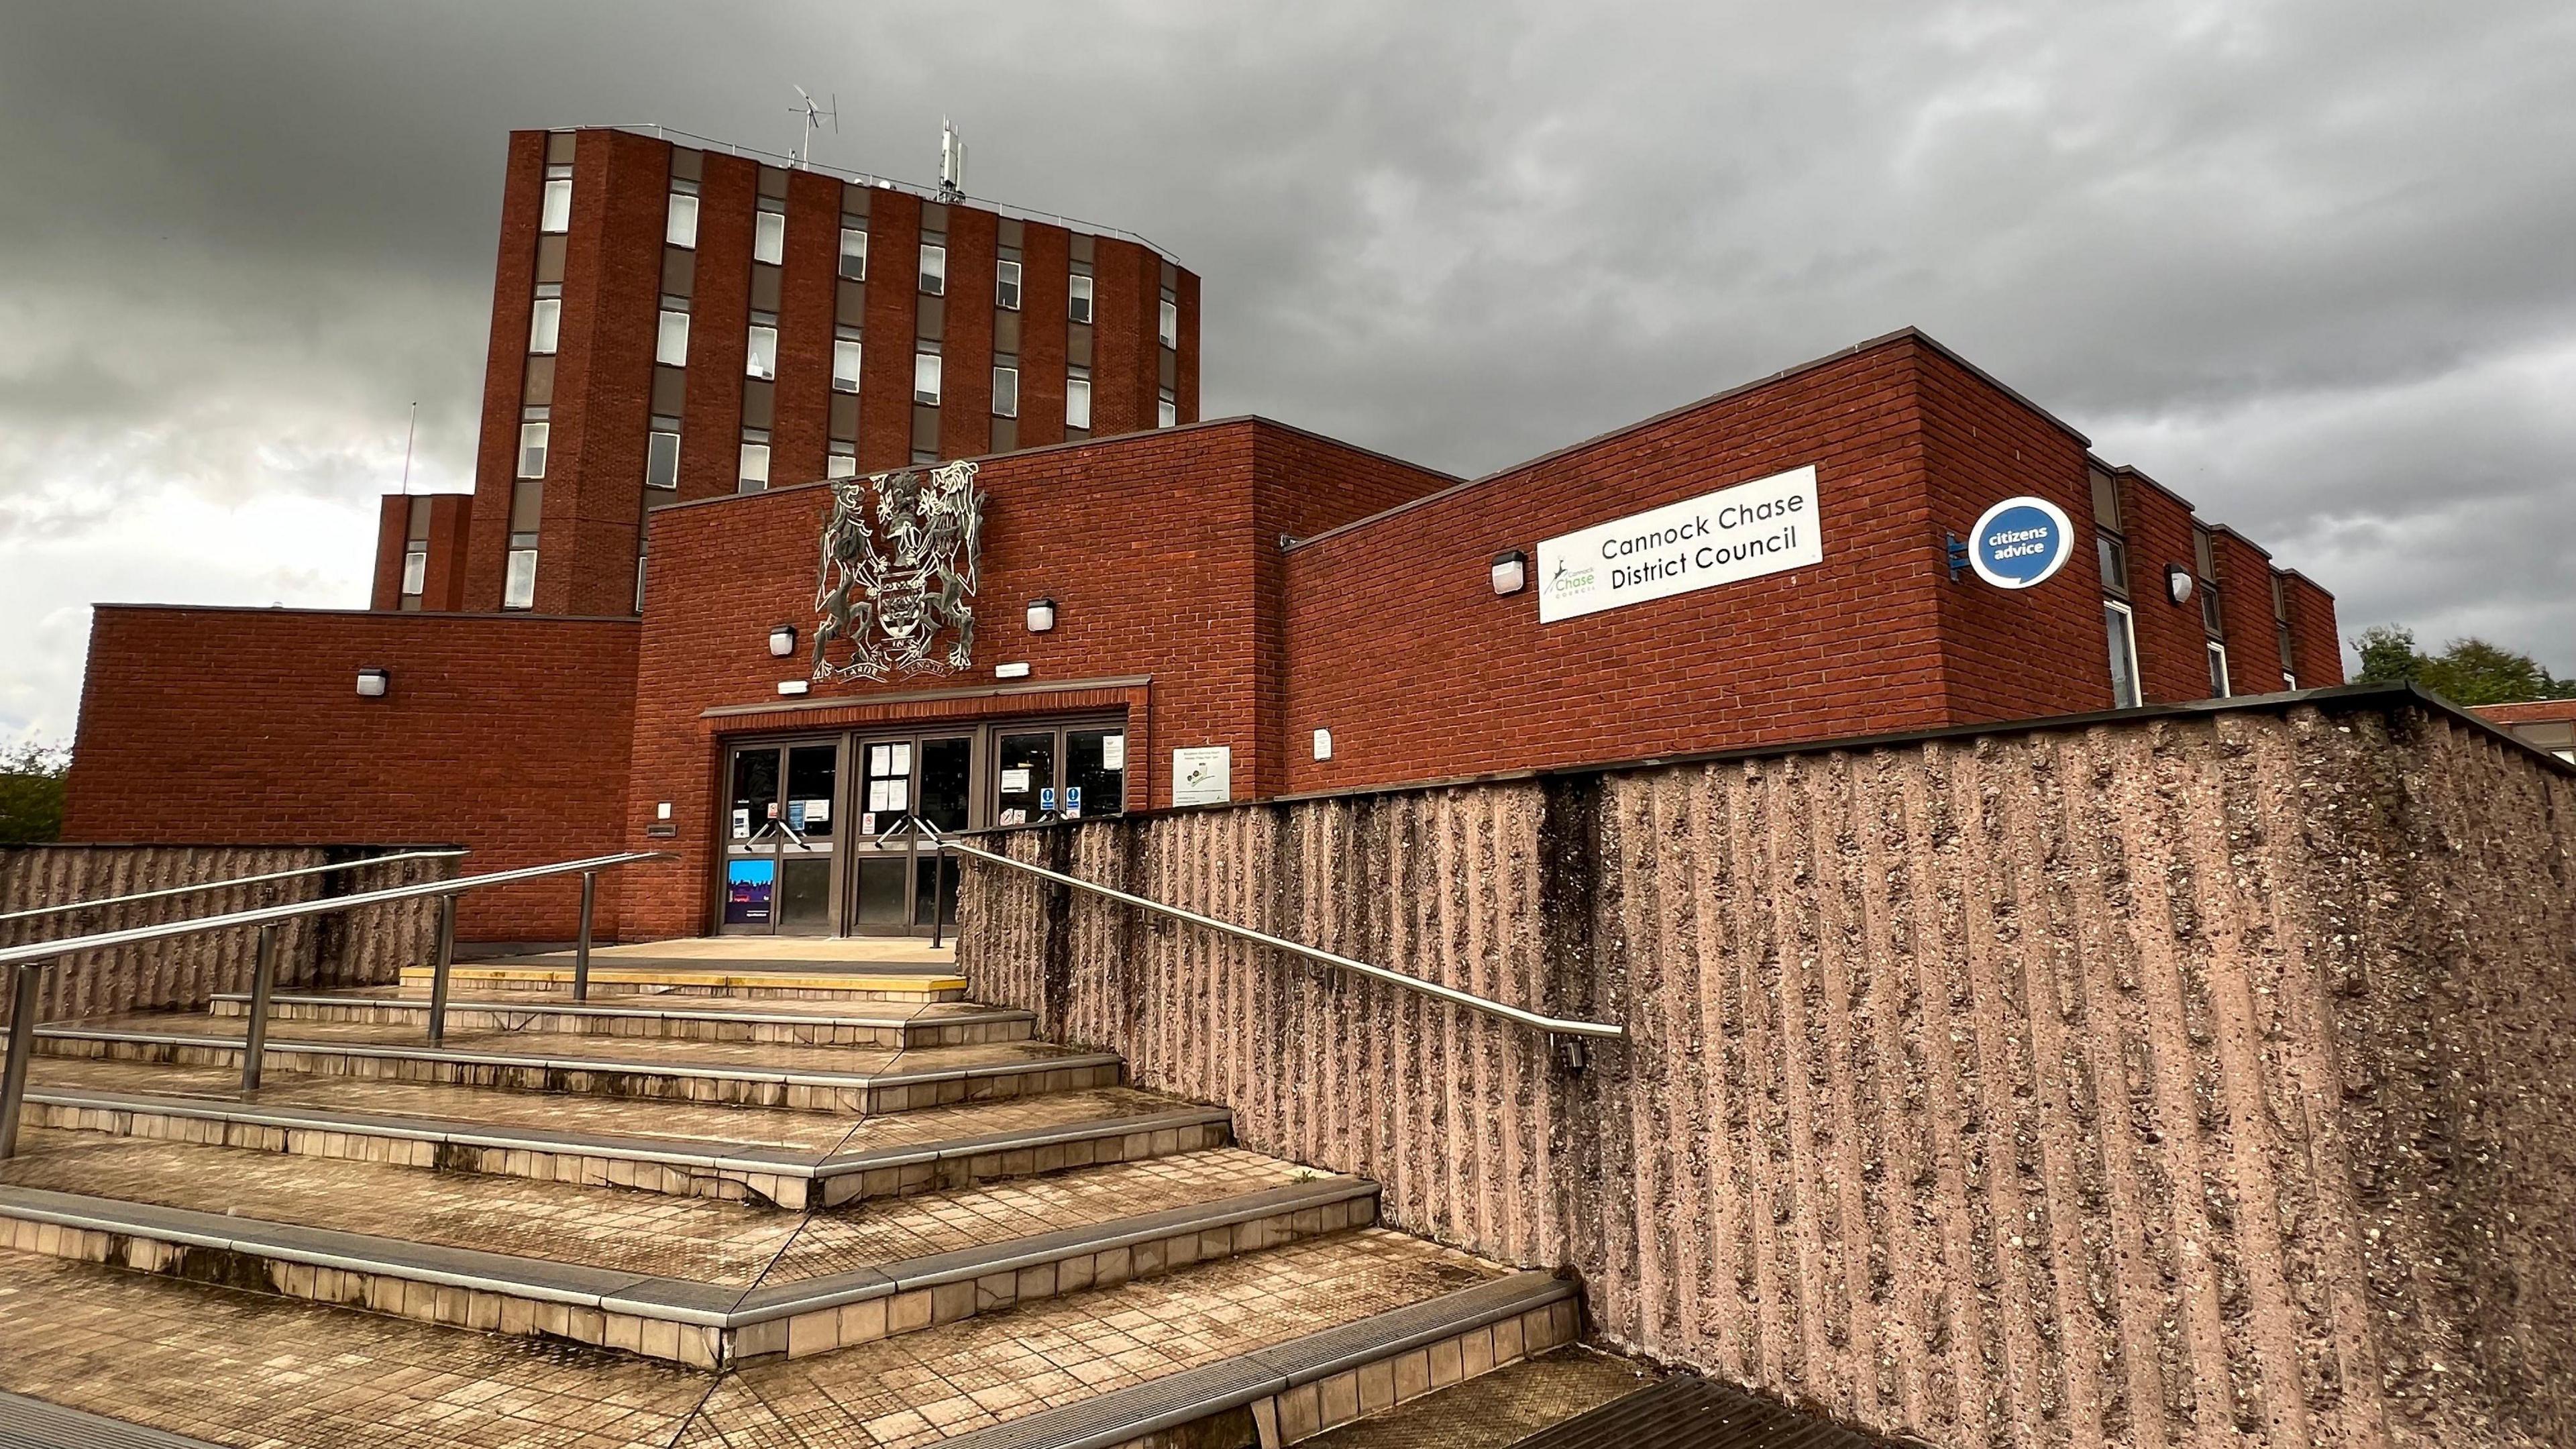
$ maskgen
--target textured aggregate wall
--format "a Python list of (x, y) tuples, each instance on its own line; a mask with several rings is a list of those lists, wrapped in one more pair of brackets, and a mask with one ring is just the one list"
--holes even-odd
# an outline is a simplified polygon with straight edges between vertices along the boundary
[[(46, 905), (116, 896), (395, 852), (402, 847), (50, 845), (0, 848), (0, 915)], [(235, 929), (59, 958), (46, 971), (41, 1013), (49, 1021), (146, 1009), (201, 1007), (217, 992), (247, 989), (254, 971), (258, 931)], [(279, 986), (349, 986), (393, 982), (403, 966), (426, 962), (434, 945), (435, 903), (418, 900), (287, 922), (280, 927)], [(372, 890), (455, 875), (455, 860), (422, 860), (208, 891), (191, 895), (19, 921), (0, 921), (0, 946), (10, 946)], [(9, 1015), (8, 995), (0, 991), (0, 1023)]]
[(2386, 697), (1486, 786), (1174, 814), (1009, 836), (1013, 853), (1527, 1007), (1624, 1022), (1633, 1035), (1569, 1076), (1537, 1037), (1395, 989), (1274, 957), (986, 865), (971, 870), (960, 956), (978, 997), (1037, 1008), (1049, 1034), (1125, 1051), (1141, 1084), (1231, 1106), (1246, 1144), (1380, 1180), (1395, 1223), (1505, 1259), (1579, 1269), (1601, 1335), (1869, 1426), (1946, 1445), (2533, 1445), (2575, 1442), (2576, 1055), (2565, 1050), (2576, 993), (2576, 779), (2443, 713)]

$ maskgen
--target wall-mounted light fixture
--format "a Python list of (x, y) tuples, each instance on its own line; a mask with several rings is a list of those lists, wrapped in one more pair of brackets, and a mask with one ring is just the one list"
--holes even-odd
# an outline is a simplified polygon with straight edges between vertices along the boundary
[(1491, 566), (1491, 584), (1496, 596), (1509, 596), (1522, 591), (1528, 584), (1527, 556), (1519, 550), (1508, 550), (1494, 555)]
[(768, 642), (771, 656), (781, 658), (789, 657), (795, 652), (798, 630), (793, 624), (780, 624), (770, 632)]
[(390, 686), (390, 672), (383, 668), (368, 667), (358, 670), (356, 682), (356, 693), (362, 698), (383, 698), (388, 695)]
[(2194, 578), (2190, 571), (2179, 565), (2168, 565), (2165, 571), (2165, 577), (2168, 595), (2174, 604), (2179, 605), (2190, 601), (2194, 586)]
[(1033, 634), (1050, 632), (1056, 626), (1057, 604), (1050, 598), (1040, 598), (1029, 602), (1026, 611), (1026, 629)]

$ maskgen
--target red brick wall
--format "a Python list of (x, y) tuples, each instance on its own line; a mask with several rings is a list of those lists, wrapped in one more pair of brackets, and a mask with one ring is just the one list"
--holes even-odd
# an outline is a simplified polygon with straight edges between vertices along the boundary
[(2302, 575), (2291, 571), (2284, 577), (2290, 591), (2293, 654), (2299, 681), (2303, 688), (2318, 688), (2344, 683), (2346, 677), (2333, 595)]
[[(637, 629), (633, 621), (452, 614), (305, 611), (102, 605), (95, 614), (65, 821), (66, 839), (180, 844), (264, 840), (339, 843), (440, 840), (470, 847), (469, 874), (612, 850), (623, 815)], [(578, 886), (566, 880), (465, 896), (458, 931), (469, 940), (562, 940), (576, 932)], [(388, 698), (360, 699), (354, 681), (362, 666), (392, 671)], [(617, 930), (613, 913), (599, 921), (604, 936)]]
[[(2055, 502), (2075, 526), (2071, 557), (2055, 577), (2029, 590), (2003, 590), (1984, 584), (1970, 571), (1936, 589), (1948, 722), (2025, 718), (2111, 707), (2112, 691), (2102, 620), (2102, 582), (2097, 549), (2092, 547), (2090, 482), (2083, 439), (1936, 347), (1917, 345), (1914, 350), (1917, 410), (1922, 424), (1929, 527), (1919, 538), (1938, 558), (1950, 535), (1966, 540), (1987, 508), (2009, 497), (2032, 495)], [(1864, 678), (1842, 680), (1842, 690), (1863, 726), (1854, 733), (1901, 727), (1874, 722), (1906, 708), (1895, 694), (1873, 696), (1872, 682)], [(1892, 562), (1900, 579), (1922, 570), (1901, 533), (1890, 530), (1874, 550)], [(1843, 653), (1839, 643), (1818, 649), (1827, 658)]]
[(2145, 703), (2178, 703), (2205, 698), (2208, 693), (2201, 606), (2197, 595), (2179, 606), (2172, 601), (2165, 579), (2168, 566), (2195, 568), (2192, 505), (2134, 469), (2119, 469), (2128, 539), (2134, 622)]
[[(1288, 788), (1298, 791), (1445, 777), (1576, 761), (1653, 756), (1696, 748), (1929, 726), (1948, 721), (1936, 594), (1951, 586), (1926, 497), (1916, 344), (1901, 339), (1675, 412), (1299, 548), (1288, 557)], [(1818, 468), (1824, 564), (1541, 626), (1536, 586), (1504, 599), (1491, 593), (1489, 558), (1506, 547), (1534, 554), (1539, 539), (1811, 463)], [(1313, 762), (1308, 737), (1319, 726), (1334, 732), (1334, 760)]]
[(790, 171), (781, 282), (780, 333), (772, 444), (772, 481), (780, 484), (808, 481), (824, 477), (828, 440), (832, 353), (834, 341), (842, 186), (837, 179), (811, 172)]
[(858, 470), (871, 473), (903, 466), (909, 461), (918, 293), (921, 201), (907, 193), (880, 189), (871, 193), (870, 234), (862, 370)]
[[(509, 138), (475, 478), (476, 501), (466, 564), (463, 607), (474, 610), (498, 609), (502, 595), (509, 520), (533, 290), (547, 132), (513, 131)], [(576, 208), (582, 198), (576, 178)]]
[(993, 213), (960, 206), (948, 207), (947, 276), (944, 315), (942, 400), (939, 451), (943, 457), (975, 457), (991, 452), (993, 347), (998, 217)]
[(699, 215), (682, 420), (679, 498), (686, 500), (729, 496), (737, 490), (748, 324), (750, 274), (758, 166), (749, 160), (711, 151), (703, 153)]
[(380, 498), (377, 542), (371, 589), (370, 608), (377, 610), (393, 610), (399, 607), (403, 561), (407, 552), (409, 521), (412, 497), (389, 493)]
[(540, 542), (535, 612), (599, 617), (631, 613), (634, 606), (634, 565), (642, 499), (670, 147), (660, 142), (618, 131), (583, 131), (577, 136), (574, 197)]
[(1021, 410), (1016, 436), (1023, 447), (1044, 446), (1065, 441), (1065, 403), (1068, 357), (1070, 233), (1063, 228), (1030, 221), (1024, 224)]
[(2271, 581), (2274, 572), (2268, 555), (2232, 530), (2213, 528), (2213, 550), (2221, 584), (2222, 618), (2231, 694), (2276, 693), (2285, 689)]
[[(658, 512), (652, 522), (653, 585), (640, 649), (628, 841), (643, 842), (657, 802), (670, 801), (684, 862), (632, 882), (630, 930), (660, 936), (704, 929), (722, 737), (865, 722), (1128, 708), (1131, 808), (1169, 803), (1168, 750), (1191, 745), (1229, 745), (1242, 794), (1264, 773), (1259, 674), (1264, 654), (1256, 600), (1282, 521), (1342, 521), (1439, 480), (1436, 476), (1258, 420), (1240, 419), (1000, 456), (984, 463), (978, 481), (988, 492), (973, 672), (849, 686), (818, 684), (804, 700), (781, 700), (776, 684), (808, 673), (816, 542), (829, 510), (829, 491), (809, 486)], [(1045, 636), (1025, 632), (1023, 606), (1041, 595), (1058, 601), (1058, 626)], [(767, 633), (780, 621), (799, 625), (799, 654), (783, 661), (767, 654)], [(995, 696), (994, 664), (1026, 660), (1030, 678)], [(1064, 692), (1089, 680), (1150, 675), (1150, 687)], [(709, 708), (756, 711), (709, 719)]]

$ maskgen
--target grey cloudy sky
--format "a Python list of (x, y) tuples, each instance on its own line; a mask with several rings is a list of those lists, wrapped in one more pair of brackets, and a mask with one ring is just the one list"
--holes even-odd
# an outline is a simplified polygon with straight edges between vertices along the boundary
[(943, 112), (973, 144), (972, 191), (1147, 233), (1205, 276), (1205, 412), (1260, 412), (1461, 473), (1477, 473), (1911, 322), (1934, 333), (2338, 593), (2346, 632), (2395, 619), (2429, 640), (2474, 632), (2576, 670), (2576, 12), (2565, 0), (2099, 0), (2047, 3), (1297, 3), (439, 4), (0, 2), (0, 738), (70, 735), (92, 599), (362, 605), (376, 496), (399, 477), (407, 405), (421, 405), (414, 485), (467, 486), (506, 129), (647, 121), (783, 151), (793, 82), (841, 97), (843, 132), (819, 143), (818, 163), (929, 180)]

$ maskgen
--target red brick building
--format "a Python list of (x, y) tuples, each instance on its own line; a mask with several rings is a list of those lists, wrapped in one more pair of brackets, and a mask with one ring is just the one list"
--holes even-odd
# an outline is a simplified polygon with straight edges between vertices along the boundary
[[(876, 839), (911, 814), (946, 829), (1321, 791), (2338, 684), (2342, 676), (2331, 596), (2136, 471), (2106, 464), (2066, 425), (1923, 335), (1908, 329), (1479, 479), (1462, 481), (1261, 418), (1234, 418), (1019, 449), (974, 461), (981, 508), (964, 664), (952, 621), (924, 669), (849, 680), (838, 640), (815, 668), (823, 539), (839, 497), (884, 500), (881, 479), (702, 493), (650, 513), (643, 611), (587, 617), (477, 609), (474, 561), (424, 570), (421, 614), (103, 606), (98, 612), (66, 822), (73, 839), (455, 840), (485, 869), (634, 846), (672, 849), (678, 863), (628, 872), (604, 892), (602, 929), (631, 940), (701, 931), (926, 931), (934, 883), (911, 835)], [(1549, 619), (1571, 584), (1537, 572), (1570, 538), (1608, 558), (1678, 506), (1707, 529), (1711, 494), (1778, 496), (1795, 548), (1738, 578)], [(1956, 556), (1987, 510), (2013, 498), (2043, 500), (2071, 524), (2062, 567), (2033, 588), (1996, 587)], [(560, 939), (570, 931), (570, 892), (468, 897), (462, 934), (478, 940)], [(387, 532), (438, 537), (463, 500), (389, 502)], [(361, 670), (383, 670), (382, 695), (357, 690)]]
[(2576, 763), (2576, 698), (2519, 702), (2475, 707), (2475, 712), (2520, 739), (2571, 763)]
[(644, 516), (652, 508), (804, 481), (1185, 423), (1198, 415), (1198, 278), (1138, 236), (872, 177), (834, 175), (694, 137), (600, 128), (510, 134), (474, 495), (427, 507), (389, 498), (380, 525), (374, 608), (609, 616), (636, 613)]

